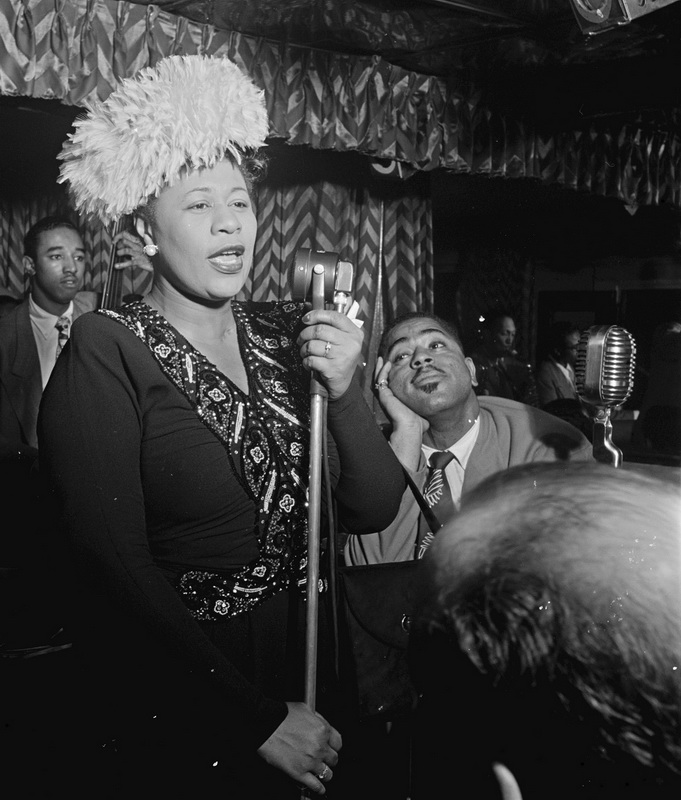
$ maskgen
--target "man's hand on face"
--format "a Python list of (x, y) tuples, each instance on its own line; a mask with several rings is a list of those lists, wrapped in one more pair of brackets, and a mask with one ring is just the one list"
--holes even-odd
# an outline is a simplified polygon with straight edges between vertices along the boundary
[(385, 361), (379, 356), (376, 363), (374, 388), (382, 408), (392, 424), (393, 429), (402, 428), (408, 429), (415, 428), (420, 435), (429, 428), (429, 422), (413, 411), (395, 396), (390, 387), (389, 376), (392, 365), (389, 361)]
[(388, 378), (392, 364), (388, 361), (384, 362), (382, 358), (378, 357), (374, 374), (375, 378), (374, 388), (382, 408), (392, 425), (392, 433), (390, 439), (390, 443), (396, 455), (402, 464), (409, 469), (416, 470), (419, 462), (423, 437), (429, 426), (429, 422), (410, 409), (396, 397), (390, 388)]

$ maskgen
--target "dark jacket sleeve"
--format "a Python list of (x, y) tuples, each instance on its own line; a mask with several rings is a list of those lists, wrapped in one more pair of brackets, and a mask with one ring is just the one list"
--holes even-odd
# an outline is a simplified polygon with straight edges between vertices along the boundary
[(386, 528), (397, 514), (406, 485), (406, 480), (402, 468), (365, 400), (358, 382), (354, 380), (347, 392), (339, 399), (328, 403), (328, 425), (336, 446), (340, 463), (340, 474), (336, 489), (336, 496), (340, 521), (347, 531), (354, 533), (366, 533)]

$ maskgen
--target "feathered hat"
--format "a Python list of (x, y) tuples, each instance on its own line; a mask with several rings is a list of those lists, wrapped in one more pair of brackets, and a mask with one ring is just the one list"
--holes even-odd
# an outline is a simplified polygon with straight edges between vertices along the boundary
[(127, 79), (101, 103), (89, 104), (86, 115), (76, 120), (74, 128), (58, 157), (62, 162), (58, 182), (68, 183), (76, 209), (90, 216), (97, 216), (105, 225), (133, 211), (176, 180), (185, 166), (192, 168), (212, 167), (229, 151), (240, 164), (242, 152), (262, 147), (268, 134), (268, 122), (263, 92), (227, 57), (190, 56), (171, 56)]

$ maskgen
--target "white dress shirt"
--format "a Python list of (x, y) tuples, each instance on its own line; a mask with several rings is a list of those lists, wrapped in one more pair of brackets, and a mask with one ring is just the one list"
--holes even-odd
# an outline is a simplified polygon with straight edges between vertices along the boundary
[[(445, 475), (450, 487), (452, 497), (455, 507), (459, 509), (465, 469), (479, 433), (480, 421), (478, 416), (469, 431), (447, 450), (455, 456), (445, 468)], [(431, 454), (439, 451), (422, 443), (422, 450), (427, 461)]]
[[(36, 304), (32, 296), (29, 296), (29, 313), (41, 367), (42, 387), (45, 388), (55, 362), (59, 332), (56, 327), (56, 323), (59, 317), (49, 313)], [(74, 307), (73, 302), (71, 302), (65, 313), (59, 316), (67, 316), (72, 322)]]

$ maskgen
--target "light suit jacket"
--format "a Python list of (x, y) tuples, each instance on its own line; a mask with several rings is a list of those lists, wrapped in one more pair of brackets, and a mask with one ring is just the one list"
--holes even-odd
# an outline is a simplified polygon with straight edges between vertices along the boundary
[[(504, 398), (485, 396), (478, 398), (480, 409), (480, 430), (465, 470), (462, 495), (476, 486), (488, 476), (521, 464), (540, 461), (593, 460), (592, 446), (586, 437), (571, 424), (531, 406)], [(401, 506), (393, 523), (383, 531), (361, 535), (348, 535), (344, 550), (345, 564), (357, 565), (409, 560), (415, 557), (418, 539), (427, 529), (413, 492), (408, 487), (403, 496)], [(417, 487), (423, 489), (427, 473), (426, 460), (421, 452), (419, 469), (409, 473)]]

